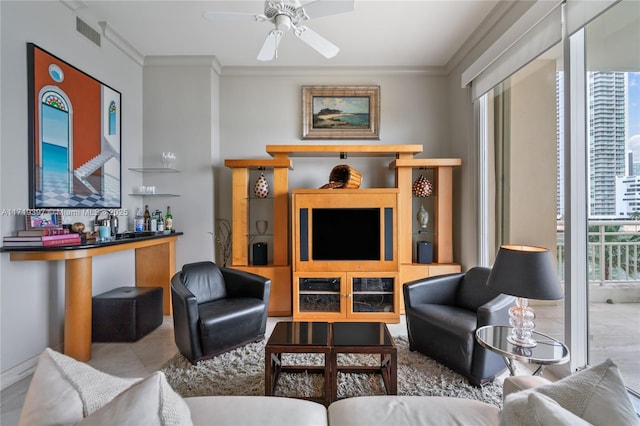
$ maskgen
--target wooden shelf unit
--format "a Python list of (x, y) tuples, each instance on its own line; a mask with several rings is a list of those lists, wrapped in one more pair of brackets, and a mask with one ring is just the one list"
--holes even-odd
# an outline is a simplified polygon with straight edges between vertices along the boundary
[[(284, 276), (288, 274), (288, 293), (272, 288), (272, 303), (269, 314), (276, 315), (273, 304), (284, 306), (284, 298), (288, 296), (289, 313), (279, 310), (279, 314), (288, 315), (292, 311), (295, 320), (363, 320), (397, 322), (404, 311), (401, 288), (403, 283), (423, 277), (459, 272), (461, 266), (453, 262), (453, 228), (452, 217), (453, 189), (453, 168), (461, 166), (461, 160), (457, 158), (414, 158), (424, 150), (421, 144), (395, 145), (364, 144), (344, 145), (266, 145), (266, 151), (273, 159), (225, 160), (225, 165), (233, 169), (232, 267), (275, 277), (278, 272), (277, 288), (286, 280)], [(397, 219), (397, 268), (393, 271), (366, 271), (367, 277), (379, 276), (383, 278), (392, 277), (396, 280), (393, 312), (356, 312), (346, 307), (348, 296), (341, 302), (340, 313), (305, 312), (301, 314), (296, 296), (298, 284), (294, 278), (309, 277), (327, 278), (338, 277), (345, 281), (342, 286), (351, 286), (350, 279), (359, 273), (328, 271), (319, 272), (297, 271), (289, 257), (288, 171), (292, 168), (291, 157), (333, 157), (345, 160), (351, 157), (393, 157), (389, 168), (395, 170), (395, 183), (398, 194)], [(259, 168), (274, 168), (274, 182), (272, 190), (274, 195), (274, 257), (272, 266), (249, 266), (248, 240), (248, 212), (249, 170)], [(412, 252), (414, 243), (412, 224), (414, 219), (412, 188), (414, 169), (433, 169), (434, 191), (432, 216), (434, 259), (432, 264), (419, 264), (414, 261)]]
[[(225, 166), (232, 169), (232, 257), (230, 267), (268, 277), (272, 280), (269, 314), (273, 316), (291, 316), (291, 268), (289, 260), (288, 185), (288, 173), (292, 166), (291, 160), (282, 159), (270, 159), (225, 159)], [(250, 183), (250, 170), (273, 169), (273, 184), (270, 189), (273, 199), (273, 261), (267, 265), (251, 265), (249, 261), (249, 232), (251, 224), (249, 223)]]
[[(399, 209), (401, 213), (398, 226), (401, 241), (399, 251), (399, 279), (403, 283), (426, 277), (460, 272), (460, 265), (453, 262), (453, 168), (461, 166), (461, 159), (455, 158), (413, 158), (409, 159), (397, 159), (389, 164), (389, 168), (396, 170), (396, 185), (399, 191)], [(421, 264), (414, 261), (413, 250), (414, 245), (412, 227), (417, 212), (413, 210), (413, 196), (412, 192), (413, 174), (414, 169), (433, 169), (434, 189), (433, 201), (435, 211), (432, 212), (433, 242), (434, 255), (432, 264)], [(404, 314), (404, 304), (401, 297), (400, 311)]]

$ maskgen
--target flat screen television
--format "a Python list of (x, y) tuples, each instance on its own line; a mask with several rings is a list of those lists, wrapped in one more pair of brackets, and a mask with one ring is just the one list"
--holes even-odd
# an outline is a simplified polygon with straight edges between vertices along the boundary
[(362, 261), (381, 260), (381, 216), (379, 208), (312, 208), (311, 213), (311, 260), (316, 261), (330, 261), (334, 260), (351, 261)]
[(357, 271), (397, 271), (397, 224), (396, 213), (398, 202), (398, 191), (394, 188), (379, 188), (377, 189), (343, 189), (337, 190), (315, 189), (296, 189), (292, 191), (293, 215), (292, 228), (294, 271), (298, 273), (319, 273)]

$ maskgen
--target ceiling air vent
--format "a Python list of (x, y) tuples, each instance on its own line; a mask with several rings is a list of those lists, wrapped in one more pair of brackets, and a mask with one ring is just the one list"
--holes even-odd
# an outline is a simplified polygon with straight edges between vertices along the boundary
[(82, 20), (76, 16), (76, 30), (98, 46), (101, 46), (101, 40), (100, 33), (92, 28), (92, 27)]

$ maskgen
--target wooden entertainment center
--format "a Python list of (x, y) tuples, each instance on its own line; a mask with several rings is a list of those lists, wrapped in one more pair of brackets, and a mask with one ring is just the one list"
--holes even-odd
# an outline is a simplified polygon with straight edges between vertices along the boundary
[[(461, 266), (453, 262), (452, 215), (453, 183), (453, 168), (461, 165), (461, 159), (414, 158), (422, 151), (422, 145), (267, 145), (266, 150), (272, 159), (226, 159), (224, 165), (232, 169), (232, 250), (231, 267), (266, 276), (272, 280), (269, 314), (273, 316), (292, 316), (295, 321), (376, 321), (397, 322), (404, 310), (402, 300), (402, 283), (423, 277), (459, 272)], [(289, 189), (289, 170), (293, 169), (292, 157), (338, 157), (343, 164), (347, 156), (392, 157), (388, 167), (395, 171), (395, 188), (325, 189)], [(335, 258), (313, 258), (313, 211), (333, 208), (379, 210), (379, 232), (369, 244), (374, 244), (374, 255), (367, 254), (364, 260), (344, 253)], [(421, 200), (412, 195), (413, 172), (428, 174), (435, 191), (428, 199), (431, 218), (428, 232), (418, 232), (415, 219)], [(253, 232), (250, 218), (253, 204), (262, 203), (259, 208), (272, 208), (273, 226), (266, 235)], [(267, 200), (259, 200), (253, 197), (251, 171), (272, 172), (272, 186)], [(269, 238), (272, 252), (266, 265), (255, 265), (250, 262), (249, 248), (256, 237)], [(433, 248), (433, 264), (417, 263), (414, 251), (416, 240), (430, 240)], [(337, 244), (354, 244), (348, 241), (336, 241)]]

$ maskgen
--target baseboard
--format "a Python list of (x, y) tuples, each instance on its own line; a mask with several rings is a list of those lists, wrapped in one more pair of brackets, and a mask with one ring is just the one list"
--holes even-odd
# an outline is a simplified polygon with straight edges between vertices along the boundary
[[(21, 363), (14, 367), (1, 373), (0, 378), (0, 390), (4, 391), (4, 390), (28, 376), (33, 374), (38, 363), (39, 355), (38, 355)], [(52, 349), (59, 351), (63, 350), (60, 344), (58, 347), (52, 347)]]

